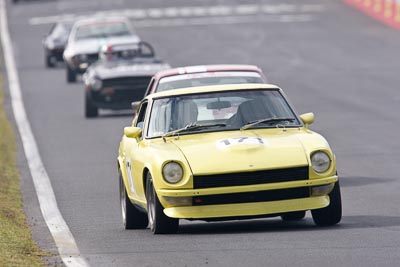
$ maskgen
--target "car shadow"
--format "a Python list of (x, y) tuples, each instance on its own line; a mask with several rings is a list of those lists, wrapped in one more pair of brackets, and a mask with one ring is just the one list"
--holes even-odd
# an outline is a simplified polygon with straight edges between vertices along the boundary
[(400, 226), (400, 216), (385, 216), (363, 215), (359, 215), (357, 216), (343, 216), (342, 221), (338, 224), (333, 226), (325, 227), (316, 226), (311, 218), (307, 216), (304, 220), (290, 222), (281, 220), (277, 218), (271, 219), (262, 219), (241, 221), (219, 222), (203, 222), (180, 225), (178, 234), (183, 235), (189, 234), (194, 235), (223, 234), (232, 234), (255, 233), (264, 232), (262, 233), (275, 232), (284, 232), (319, 231), (323, 231), (327, 230), (332, 231), (339, 231), (351, 229), (376, 228), (396, 227)]
[(37, 4), (49, 2), (55, 2), (58, 0), (18, 0), (16, 1), (14, 0), (10, 1), (14, 4)]
[[(295, 231), (305, 231), (314, 230), (318, 229), (313, 223), (311, 218), (306, 218), (302, 220), (298, 221), (283, 221), (277, 218), (272, 219), (263, 219), (251, 220), (237, 221), (215, 222), (202, 222), (187, 224), (181, 224), (179, 228), (179, 234), (195, 234), (199, 235), (206, 234), (239, 234), (248, 233), (286, 231), (284, 232)], [(332, 227), (333, 228), (341, 227), (339, 226), (341, 225)]]
[(52, 67), (45, 67), (46, 69), (51, 71), (52, 70), (62, 70), (66, 68), (66, 66), (64, 62), (56, 62), (54, 66)]
[(341, 188), (342, 187), (356, 187), (369, 185), (373, 184), (377, 184), (388, 183), (397, 181), (397, 180), (393, 178), (376, 177), (372, 177), (352, 176), (340, 176), (339, 174)]
[(111, 118), (130, 117), (133, 119), (135, 114), (133, 111), (129, 110), (114, 111), (102, 110), (97, 117), (91, 118), (86, 118), (89, 119), (98, 119)]

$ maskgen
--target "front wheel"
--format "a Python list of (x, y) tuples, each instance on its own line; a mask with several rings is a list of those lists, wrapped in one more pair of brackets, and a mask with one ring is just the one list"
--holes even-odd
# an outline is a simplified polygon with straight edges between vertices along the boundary
[(93, 118), (98, 116), (98, 108), (93, 104), (91, 99), (90, 98), (90, 97), (87, 92), (85, 95), (85, 117), (88, 118)]
[(47, 68), (54, 68), (55, 66), (54, 62), (51, 56), (47, 55), (45, 57), (45, 64)]
[(179, 219), (169, 217), (164, 214), (163, 209), (164, 209), (161, 204), (159, 200), (155, 191), (153, 181), (149, 172), (147, 176), (146, 187), (146, 195), (148, 214), (149, 226), (154, 234), (168, 234), (177, 233), (179, 226)]
[(68, 83), (72, 83), (76, 82), (77, 78), (76, 79), (77, 74), (76, 73), (72, 68), (68, 66), (68, 65), (67, 63), (66, 70), (67, 81)]
[(130, 201), (127, 194), (126, 190), (121, 173), (119, 171), (119, 177), (120, 201), (120, 205), (121, 207), (123, 224), (125, 229), (143, 229), (147, 228), (148, 223), (148, 219), (146, 214), (145, 213), (138, 210)]
[(330, 194), (329, 192), (330, 203), (327, 207), (319, 209), (313, 210), (311, 211), (313, 219), (316, 225), (321, 226), (330, 226), (339, 223), (342, 217), (342, 212), (341, 195), (339, 181), (338, 180)]

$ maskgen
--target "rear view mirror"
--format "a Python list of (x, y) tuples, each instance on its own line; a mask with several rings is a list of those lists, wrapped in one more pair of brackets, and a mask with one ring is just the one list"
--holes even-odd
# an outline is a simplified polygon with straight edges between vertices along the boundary
[(301, 115), (300, 114), (300, 118), (304, 124), (307, 129), (310, 123), (311, 125), (314, 121), (314, 114), (312, 113), (306, 113)]
[(125, 127), (124, 130), (124, 135), (129, 138), (137, 138), (141, 135), (142, 131), (142, 129), (137, 127)]
[(222, 109), (231, 107), (231, 103), (228, 101), (218, 101), (214, 102), (211, 102), (207, 104), (207, 109), (215, 110), (216, 109)]

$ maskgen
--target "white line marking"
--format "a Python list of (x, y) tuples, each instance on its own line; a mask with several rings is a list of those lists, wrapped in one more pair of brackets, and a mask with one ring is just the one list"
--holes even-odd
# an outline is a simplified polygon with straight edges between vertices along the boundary
[(136, 21), (147, 19), (184, 18), (213, 17), (217, 16), (222, 17), (261, 15), (265, 16), (274, 15), (308, 15), (306, 13), (312, 13), (323, 12), (325, 9), (323, 5), (317, 4), (288, 4), (283, 3), (279, 4), (254, 4), (230, 5), (202, 6), (195, 6), (187, 7), (183, 6), (177, 7), (155, 8), (145, 9), (124, 9), (120, 10), (116, 9), (112, 10), (87, 13), (73, 14), (65, 14), (43, 17), (34, 17), (29, 20), (30, 25), (37, 25), (55, 23), (61, 21), (69, 21), (81, 19), (91, 15), (96, 16), (124, 16)]
[(41, 211), (45, 221), (53, 237), (61, 257), (66, 266), (89, 266), (87, 262), (80, 256), (79, 250), (71, 233), (58, 208), (53, 190), (51, 184), (50, 179), (45, 169), (40, 156), (37, 145), (28, 120), (24, 106), (14, 56), (9, 33), (5, 4), (4, 0), (0, 0), (0, 31), (4, 57), (11, 97), (12, 107), (19, 132), (22, 140), (23, 146), (38, 198)]
[(164, 27), (175, 27), (194, 26), (217, 25), (244, 24), (250, 23), (265, 22), (278, 22), (282, 23), (303, 22), (308, 22), (313, 20), (313, 17), (310, 15), (278, 15), (276, 16), (261, 17), (253, 16), (228, 16), (220, 17), (186, 18), (164, 19), (149, 19), (137, 21), (135, 23), (135, 28)]

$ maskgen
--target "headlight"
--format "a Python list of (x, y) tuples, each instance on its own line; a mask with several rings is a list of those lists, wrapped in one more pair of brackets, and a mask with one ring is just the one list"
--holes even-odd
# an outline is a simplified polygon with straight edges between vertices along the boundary
[(318, 173), (322, 173), (327, 171), (329, 169), (331, 162), (330, 158), (327, 153), (326, 153), (322, 151), (318, 151), (318, 152), (313, 153), (311, 157), (311, 161), (313, 169)]
[(101, 80), (97, 78), (94, 78), (90, 80), (90, 85), (92, 89), (96, 90), (100, 90), (102, 87), (102, 82)]
[(163, 178), (169, 183), (173, 183), (171, 184), (178, 183), (183, 177), (183, 170), (179, 163), (174, 162), (170, 162), (164, 165), (162, 172), (163, 176)]
[(47, 48), (51, 50), (53, 50), (55, 47), (55, 43), (53, 41), (49, 41), (48, 43), (47, 41)]

